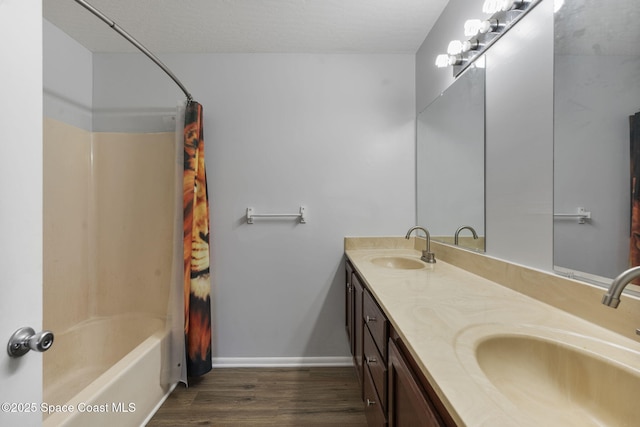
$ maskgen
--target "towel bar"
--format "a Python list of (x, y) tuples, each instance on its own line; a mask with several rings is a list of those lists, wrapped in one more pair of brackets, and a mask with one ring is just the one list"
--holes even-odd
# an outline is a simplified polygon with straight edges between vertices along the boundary
[(253, 224), (255, 218), (286, 218), (290, 217), (295, 218), (299, 218), (299, 222), (303, 224), (306, 223), (305, 213), (305, 207), (300, 205), (299, 213), (289, 214), (259, 214), (255, 213), (254, 208), (248, 207), (246, 211), (246, 218), (248, 224)]
[(591, 212), (586, 211), (586, 209), (582, 207), (579, 207), (577, 213), (573, 214), (554, 214), (554, 218), (564, 218), (569, 219), (573, 218), (578, 219), (578, 223), (581, 224), (585, 224), (585, 221), (591, 219)]

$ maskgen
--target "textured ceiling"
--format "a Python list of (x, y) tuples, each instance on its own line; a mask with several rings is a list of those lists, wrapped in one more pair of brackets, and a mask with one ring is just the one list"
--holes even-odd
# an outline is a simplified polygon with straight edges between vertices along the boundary
[[(309, 53), (415, 53), (449, 0), (88, 0), (92, 4), (154, 53), (252, 53), (256, 52)], [(93, 52), (136, 52), (135, 48), (101, 21), (73, 0), (43, 0), (43, 17)]]

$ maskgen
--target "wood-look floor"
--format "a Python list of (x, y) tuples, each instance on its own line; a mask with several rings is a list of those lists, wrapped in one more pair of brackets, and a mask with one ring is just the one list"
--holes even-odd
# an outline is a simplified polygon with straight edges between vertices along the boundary
[(209, 426), (213, 427), (272, 426), (319, 427), (323, 426), (366, 427), (366, 421), (357, 378), (353, 367), (326, 368), (223, 368), (215, 369), (196, 381), (192, 381), (188, 389), (180, 383), (147, 425), (151, 427), (170, 426)]

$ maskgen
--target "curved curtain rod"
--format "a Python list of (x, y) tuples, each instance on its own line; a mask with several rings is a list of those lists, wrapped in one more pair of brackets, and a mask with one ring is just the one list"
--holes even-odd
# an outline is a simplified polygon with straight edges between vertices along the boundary
[(189, 102), (193, 101), (193, 97), (186, 88), (174, 74), (170, 70), (167, 66), (163, 63), (151, 52), (144, 46), (109, 18), (93, 6), (83, 0), (74, 0), (79, 4), (95, 15), (137, 48), (149, 58), (157, 65), (177, 84), (187, 97), (187, 101)]

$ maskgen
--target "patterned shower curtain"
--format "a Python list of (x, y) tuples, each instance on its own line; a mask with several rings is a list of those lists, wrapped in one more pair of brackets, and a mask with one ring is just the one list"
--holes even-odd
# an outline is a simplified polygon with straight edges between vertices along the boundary
[(183, 215), (184, 281), (185, 329), (186, 364), (188, 376), (200, 376), (212, 369), (211, 349), (211, 302), (209, 234), (209, 209), (205, 167), (202, 106), (198, 102), (188, 101), (185, 112), (184, 145), (183, 206)]
[[(631, 226), (629, 267), (640, 266), (640, 112), (629, 117), (630, 129), (631, 186)], [(632, 282), (638, 284), (639, 280)]]

